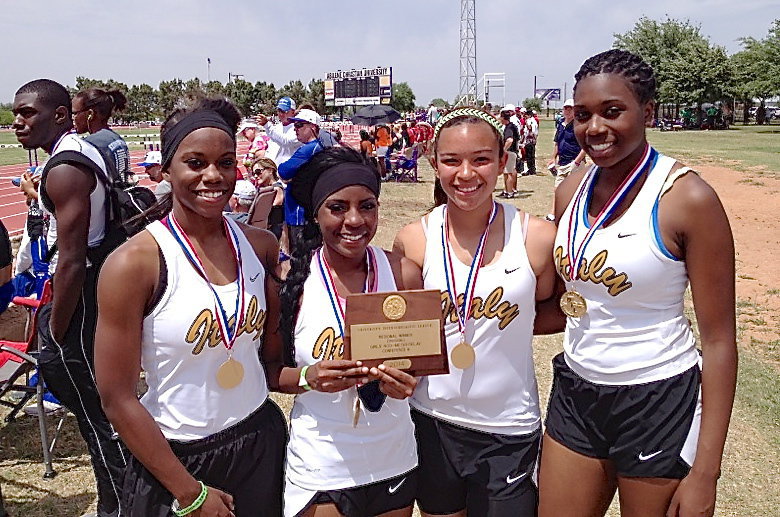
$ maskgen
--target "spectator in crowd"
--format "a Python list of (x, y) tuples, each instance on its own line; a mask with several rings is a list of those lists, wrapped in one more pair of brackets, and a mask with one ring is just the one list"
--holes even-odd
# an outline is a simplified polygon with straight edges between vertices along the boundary
[(158, 183), (154, 190), (155, 195), (158, 200), (162, 199), (167, 194), (171, 192), (171, 187), (170, 182), (166, 179), (161, 165), (162, 159), (162, 155), (160, 151), (148, 151), (145, 156), (144, 160), (137, 165), (144, 167), (146, 173), (151, 181)]
[(284, 221), (284, 210), (285, 184), (281, 180), (278, 175), (276, 164), (268, 158), (258, 158), (253, 163), (251, 168), (253, 177), (252, 180), (259, 193), (268, 188), (274, 189), (276, 193), (274, 199), (268, 218), (268, 228), (280, 241), (280, 243), (286, 250), (288, 242), (285, 231), (283, 233)]
[(426, 113), (426, 121), (434, 127), (439, 118), (439, 111), (437, 107), (432, 103), (430, 103), (428, 109)]
[(385, 125), (378, 125), (375, 129), (375, 143), (380, 175), (383, 179), (387, 176), (387, 156), (393, 143), (393, 135), (389, 127)]
[(517, 179), (516, 162), (518, 158), (518, 144), (520, 137), (517, 126), (511, 122), (511, 118), (515, 117), (514, 110), (514, 106), (508, 105), (500, 114), (500, 120), (503, 127), (503, 141), (504, 151), (507, 157), (503, 172), (504, 182), (504, 190), (497, 196), (503, 198), (516, 198), (518, 194), (516, 189), (517, 185)]
[[(548, 167), (555, 176), (555, 185), (556, 190), (560, 184), (575, 168), (579, 167), (586, 157), (586, 153), (581, 148), (574, 134), (574, 100), (570, 98), (564, 102), (563, 111), (563, 119), (556, 131), (554, 138), (554, 146), (552, 158), (548, 164)], [(548, 220), (554, 220), (554, 215), (552, 211), (547, 217)]]
[(359, 134), (360, 138), (360, 152), (364, 160), (374, 159), (375, 150), (374, 145), (371, 140), (369, 133), (365, 130), (360, 130)]
[(537, 171), (535, 162), (536, 146), (539, 130), (539, 124), (535, 117), (535, 114), (531, 109), (525, 113), (525, 132), (524, 159), (527, 165), (527, 170), (523, 173), (526, 175), (535, 175)]
[(126, 106), (127, 100), (124, 94), (118, 90), (105, 90), (98, 88), (91, 88), (77, 93), (72, 100), (72, 106), (73, 122), (76, 132), (80, 134), (88, 133), (85, 139), (97, 148), (103, 157), (110, 176), (114, 180), (128, 185), (132, 180), (132, 174), (130, 170), (129, 151), (127, 144), (121, 136), (110, 128), (108, 123), (114, 111), (122, 111)]
[(40, 175), (43, 168), (39, 166), (24, 172), (19, 179), (19, 188), (25, 196), (28, 208), (26, 220), (20, 244), (16, 256), (16, 262), (14, 268), (14, 296), (30, 296), (35, 292), (39, 297), (42, 292), (43, 283), (48, 277), (48, 270), (49, 266), (47, 261), (48, 247), (46, 242), (47, 230), (47, 220), (40, 205), (38, 190), (40, 183)]
[(250, 144), (247, 152), (244, 157), (243, 163), (247, 170), (251, 170), (251, 165), (254, 159), (264, 157), (267, 149), (270, 138), (265, 133), (256, 123), (252, 122), (244, 121), (239, 127), (238, 133), (246, 139)]
[(256, 117), (258, 123), (265, 129), (266, 133), (270, 140), (266, 152), (266, 156), (274, 161), (278, 166), (287, 161), (302, 144), (297, 138), (292, 119), (295, 114), (296, 108), (296, 104), (294, 100), (286, 96), (280, 98), (277, 103), (277, 115), (280, 123), (272, 124), (266, 116), (261, 114)]
[[(14, 121), (13, 126), (18, 141), (27, 149), (42, 149), (51, 156), (44, 166), (39, 193), (44, 208), (53, 215), (48, 235), (49, 242), (57, 245), (57, 261), (50, 266), (54, 277), (52, 302), (41, 307), (38, 312), (39, 364), (48, 388), (75, 416), (91, 457), (97, 483), (98, 499), (97, 516), (115, 516), (119, 514), (119, 500), (127, 453), (117, 439), (104, 413), (94, 380), (93, 348), (97, 311), (95, 295), (97, 275), (103, 259), (99, 246), (105, 235), (106, 190), (98, 175), (108, 175), (107, 167), (99, 149), (76, 136), (73, 130), (72, 103), (66, 87), (47, 79), (39, 79), (23, 85), (16, 93), (13, 104)], [(75, 115), (77, 119), (89, 114), (85, 112)], [(82, 107), (97, 113), (98, 108)]]
[(237, 222), (247, 223), (250, 209), (254, 201), (257, 194), (257, 190), (253, 184), (247, 180), (237, 180), (235, 184), (234, 191), (230, 199), (229, 203), (231, 211), (226, 214)]

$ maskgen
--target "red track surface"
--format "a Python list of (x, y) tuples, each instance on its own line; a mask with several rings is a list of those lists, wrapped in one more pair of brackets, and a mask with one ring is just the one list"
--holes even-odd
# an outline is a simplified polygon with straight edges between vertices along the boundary
[[(11, 236), (21, 235), (26, 220), (27, 208), (25, 201), (25, 196), (21, 193), (20, 189), (12, 184), (11, 180), (22, 175), (29, 165), (24, 163), (15, 165), (0, 166), (0, 218)], [(145, 151), (140, 149), (130, 151), (131, 170), (141, 179), (140, 184), (146, 186), (154, 184), (144, 176), (144, 168), (137, 165), (145, 155)], [(359, 140), (359, 131), (362, 127), (348, 125), (342, 127), (343, 141), (353, 147), (357, 147)], [(239, 156), (246, 152), (249, 143), (241, 139), (238, 144), (238, 150)]]

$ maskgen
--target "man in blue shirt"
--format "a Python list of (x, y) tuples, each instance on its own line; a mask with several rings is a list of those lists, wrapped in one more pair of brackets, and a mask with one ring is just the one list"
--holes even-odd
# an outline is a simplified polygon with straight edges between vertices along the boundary
[[(568, 99), (564, 102), (563, 109), (563, 119), (557, 127), (554, 139), (554, 148), (552, 158), (548, 164), (548, 168), (555, 176), (555, 189), (575, 169), (586, 159), (586, 152), (582, 150), (575, 137), (573, 124), (574, 120), (574, 103), (573, 99)], [(552, 212), (545, 218), (552, 221), (554, 218)]]

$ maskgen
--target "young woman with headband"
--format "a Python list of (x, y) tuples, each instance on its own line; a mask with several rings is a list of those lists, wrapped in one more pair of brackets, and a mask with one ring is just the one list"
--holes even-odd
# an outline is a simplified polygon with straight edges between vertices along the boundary
[[(281, 483), (286, 433), (284, 419), (278, 407), (269, 399), (264, 366), (258, 356), (266, 318), (265, 275), (276, 266), (278, 247), (271, 233), (231, 221), (221, 212), (233, 192), (237, 171), (235, 134), (240, 115), (233, 105), (222, 99), (202, 99), (190, 108), (177, 110), (164, 123), (161, 133), (163, 170), (173, 189), (154, 210), (163, 216), (109, 255), (100, 276), (98, 288), (99, 313), (95, 352), (97, 382), (107, 416), (134, 456), (124, 476), (123, 515), (143, 517), (177, 515), (210, 516), (275, 516), (281, 514)], [(141, 367), (146, 372), (147, 392), (138, 401), (136, 387)]]
[[(354, 149), (333, 147), (314, 155), (288, 185), (288, 195), (293, 195), (304, 208), (306, 216), (302, 254), (291, 257), (291, 268), (280, 290), (269, 278), (269, 329), (281, 321), (280, 336), (271, 335), (264, 349), (269, 367), (269, 384), (283, 392), (297, 394), (291, 415), (291, 431), (287, 454), (285, 501), (285, 516), (367, 516), (410, 517), (415, 496), (417, 455), (408, 402), (417, 382), (413, 376), (391, 367), (368, 368), (355, 361), (342, 359), (345, 298), (350, 293), (391, 291), (421, 288), (420, 270), (413, 262), (369, 244), (377, 231), (380, 183), (377, 169)], [(276, 346), (275, 364), (270, 363)]]
[[(717, 481), (735, 391), (737, 354), (735, 341), (734, 246), (726, 214), (715, 192), (700, 177), (675, 160), (658, 152), (648, 144), (645, 132), (654, 119), (656, 83), (653, 71), (641, 58), (624, 50), (610, 50), (587, 59), (576, 75), (574, 94), (574, 131), (580, 145), (596, 164), (590, 170), (573, 174), (555, 191), (555, 216), (558, 226), (554, 255), (556, 267), (567, 288), (559, 305), (567, 316), (564, 352), (553, 360), (554, 381), (548, 410), (540, 471), (540, 516), (604, 516), (617, 489), (622, 516), (713, 516)], [(684, 311), (685, 291), (690, 283), (701, 340), (701, 354), (696, 350), (696, 338)]]
[(440, 119), (435, 130), (433, 147), (436, 175), (446, 196), (446, 203), (435, 208), (430, 214), (400, 230), (394, 247), (422, 268), (425, 287), (441, 290), (451, 373), (422, 378), (411, 400), (420, 457), (418, 503), (424, 515), (535, 516), (538, 494), (533, 480), (539, 446), (541, 420), (531, 346), (537, 302), (552, 297), (555, 274), (551, 256), (554, 226), (518, 210), (513, 205), (494, 202), (493, 192), (507, 160), (500, 123), (492, 116), (472, 107), (452, 110)]

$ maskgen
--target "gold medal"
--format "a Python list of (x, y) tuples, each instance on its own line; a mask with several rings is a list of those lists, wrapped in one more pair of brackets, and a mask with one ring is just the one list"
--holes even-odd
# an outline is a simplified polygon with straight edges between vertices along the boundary
[(454, 347), (451, 353), (451, 360), (453, 365), (458, 368), (464, 370), (469, 368), (475, 363), (475, 352), (473, 346), (463, 341)]
[(402, 318), (406, 312), (407, 308), (406, 300), (400, 295), (392, 294), (394, 295), (387, 296), (383, 302), (382, 307), (383, 312), (386, 318), (392, 320), (398, 320)]
[(582, 317), (587, 311), (587, 306), (585, 298), (575, 291), (569, 290), (563, 294), (560, 300), (560, 306), (562, 311), (569, 317), (578, 318)]
[(242, 364), (231, 357), (228, 360), (221, 364), (216, 375), (217, 381), (220, 386), (225, 389), (231, 389), (236, 387), (242, 382), (244, 375), (244, 368)]

